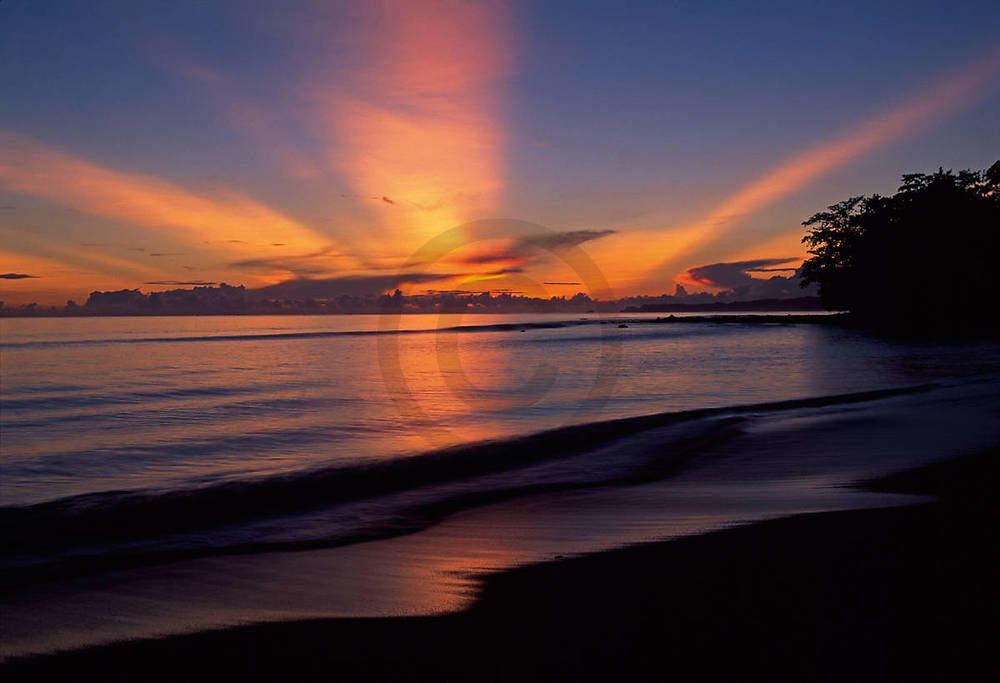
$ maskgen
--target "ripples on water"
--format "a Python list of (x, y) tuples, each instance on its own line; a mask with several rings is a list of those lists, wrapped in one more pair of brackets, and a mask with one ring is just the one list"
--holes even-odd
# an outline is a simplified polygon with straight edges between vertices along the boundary
[[(994, 371), (999, 363), (996, 347), (926, 347), (895, 344), (834, 328), (806, 325), (682, 324), (628, 326), (560, 315), (519, 316), (402, 316), (400, 334), (379, 334), (379, 316), (3, 319), (1, 504), (8, 523), (105, 506), (119, 514), (156, 499), (158, 515), (180, 515), (174, 501), (209, 487), (231, 496), (255, 482), (261, 492), (302, 480), (314, 488), (359, 466), (375, 467), (371, 480), (406, 479), (391, 467), (402, 458), (463, 443), (510, 438), (566, 425), (653, 413), (746, 404), (903, 386)], [(405, 485), (355, 490), (350, 508), (334, 506), (336, 486), (290, 510), (277, 506), (272, 512), (298, 515), (293, 526), (251, 514), (222, 519), (200, 514), (195, 502), (183, 510), (192, 523), (158, 533), (189, 531), (200, 526), (239, 522), (244, 526), (198, 540), (200, 546), (349, 535), (396, 523), (401, 510), (440, 502), (446, 494), (432, 487), (452, 480), (478, 476), (476, 492), (530, 485), (562, 485), (581, 477), (614, 479), (642, 461), (590, 462), (573, 474), (563, 468), (496, 483), (486, 478), (504, 467), (463, 469), (463, 459), (485, 458), (483, 450), (472, 449), (414, 481), (424, 489), (407, 492)], [(386, 375), (386, 352), (398, 353), (403, 376)], [(192, 539), (159, 536), (157, 547), (192, 547)], [(63, 499), (45, 508), (20, 508)], [(142, 530), (127, 538), (134, 545)]]

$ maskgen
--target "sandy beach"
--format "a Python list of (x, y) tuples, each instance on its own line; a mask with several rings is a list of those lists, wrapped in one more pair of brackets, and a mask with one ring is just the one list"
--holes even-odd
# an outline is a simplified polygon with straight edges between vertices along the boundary
[(871, 489), (937, 496), (934, 502), (894, 508), (800, 515), (694, 537), (535, 565), (488, 577), (481, 598), (467, 611), (440, 617), (317, 620), (263, 625), (114, 645), (46, 657), (9, 661), (3, 668), (5, 680), (210, 680), (964, 680), (988, 680), (995, 661), (988, 624), (995, 620), (996, 587), (992, 577), (996, 502), (992, 494), (1000, 451), (993, 450), (872, 482)]

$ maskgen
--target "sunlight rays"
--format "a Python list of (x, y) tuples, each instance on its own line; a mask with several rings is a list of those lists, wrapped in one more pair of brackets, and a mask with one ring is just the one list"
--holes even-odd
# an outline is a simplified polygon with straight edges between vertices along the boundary
[(645, 263), (641, 283), (646, 286), (661, 285), (684, 267), (697, 264), (683, 262), (699, 247), (720, 242), (732, 234), (736, 221), (800, 189), (824, 175), (842, 167), (876, 148), (890, 144), (970, 105), (990, 91), (1000, 73), (1000, 54), (994, 53), (965, 67), (947, 77), (934, 82), (911, 99), (883, 114), (862, 122), (836, 138), (796, 154), (726, 198), (702, 218), (690, 224), (671, 229), (658, 238), (641, 235), (649, 247), (647, 254), (660, 256), (655, 264)]
[(361, 36), (361, 67), (343, 83), (319, 87), (314, 94), (325, 110), (321, 128), (325, 132), (331, 165), (342, 173), (362, 200), (372, 200), (371, 218), (379, 227), (377, 238), (411, 250), (440, 232), (498, 208), (499, 194), (503, 187), (505, 127), (499, 112), (498, 81), (509, 63), (506, 10), (497, 2), (463, 3), (444, 0), (423, 0), (419, 2), (389, 2), (371, 10), (370, 32)]
[(0, 131), (0, 186), (13, 192), (46, 199), (82, 212), (115, 220), (145, 229), (165, 232), (169, 237), (205, 250), (231, 256), (259, 253), (260, 247), (279, 241), (303, 249), (317, 250), (330, 247), (333, 242), (331, 238), (276, 211), (253, 199), (233, 192), (211, 197), (199, 194), (152, 175), (113, 170), (18, 134)]

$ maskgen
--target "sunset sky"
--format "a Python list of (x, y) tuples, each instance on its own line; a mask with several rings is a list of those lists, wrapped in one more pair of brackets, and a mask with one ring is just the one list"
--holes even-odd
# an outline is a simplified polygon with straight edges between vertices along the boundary
[[(804, 257), (802, 220), (850, 194), (894, 191), (902, 172), (987, 167), (1000, 156), (1000, 2), (596, 2), (330, 1), (2, 0), (0, 12), (0, 298), (7, 303), (84, 301), (94, 289), (139, 288), (146, 291), (217, 282), (259, 287), (295, 278), (320, 279), (323, 292), (359, 294), (398, 284), (407, 294), (432, 289), (515, 289), (535, 296), (574, 295), (581, 279), (559, 252), (578, 245), (597, 263), (615, 296), (715, 288), (712, 280), (688, 269), (721, 262), (754, 261), (796, 267)], [(539, 224), (546, 232), (479, 241), (476, 229), (455, 232), (454, 247), (430, 263), (411, 258), (430, 240), (466, 222), (504, 217)]]

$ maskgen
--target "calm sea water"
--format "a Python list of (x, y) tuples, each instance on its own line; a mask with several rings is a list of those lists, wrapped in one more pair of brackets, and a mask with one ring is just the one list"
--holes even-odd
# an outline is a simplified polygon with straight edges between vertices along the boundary
[(501, 453), (466, 444), (506, 440), (552, 428), (644, 414), (746, 404), (903, 386), (997, 373), (1000, 352), (991, 345), (940, 347), (895, 344), (848, 331), (811, 325), (644, 324), (632, 316), (469, 316), (461, 318), (429, 316), (84, 318), (2, 319), (2, 458), (0, 462), (0, 520), (17, 537), (3, 560), (10, 566), (30, 565), (69, 555), (178, 549), (207, 551), (234, 546), (337, 541), (405, 524), (407, 512), (476, 493), (617, 477), (630, 463), (588, 463), (544, 469), (552, 446), (514, 445)]

